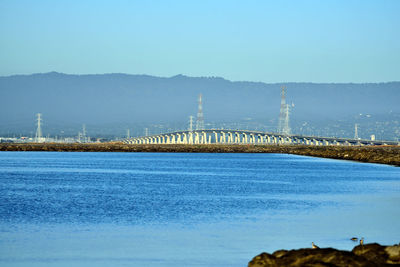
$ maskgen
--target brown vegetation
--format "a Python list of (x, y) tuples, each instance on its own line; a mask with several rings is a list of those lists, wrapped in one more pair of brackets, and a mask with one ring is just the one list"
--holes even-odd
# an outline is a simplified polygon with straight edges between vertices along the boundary
[(271, 254), (263, 253), (253, 258), (248, 265), (250, 267), (288, 267), (311, 266), (322, 266), (341, 267), (356, 266), (360, 267), (387, 266), (400, 266), (400, 245), (386, 246), (382, 246), (374, 242), (373, 244), (359, 245), (355, 247), (352, 251), (344, 251), (331, 248), (311, 249), (312, 248), (293, 250), (279, 250)]
[(0, 143), (0, 151), (68, 151), (72, 152), (76, 151), (91, 152), (166, 152), (211, 153), (278, 153), (293, 154), (317, 157), (338, 159), (351, 160), (362, 162), (379, 163), (400, 166), (400, 146), (318, 146), (296, 145), (224, 145), (220, 144), (200, 145), (183, 145), (179, 144), (173, 145), (151, 145), (153, 144), (144, 145), (126, 144), (113, 142), (115, 143), (102, 143), (80, 144), (76, 143), (70, 144), (48, 143)]

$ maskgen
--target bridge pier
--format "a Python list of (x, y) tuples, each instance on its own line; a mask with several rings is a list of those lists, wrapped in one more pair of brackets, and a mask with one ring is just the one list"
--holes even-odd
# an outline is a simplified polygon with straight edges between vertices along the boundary
[(230, 132), (228, 132), (228, 143), (231, 144), (233, 143), (233, 134)]
[(242, 142), (244, 138), (244, 142), (243, 143), (247, 144), (248, 142), (248, 138), (246, 133), (243, 133), (243, 135)]
[(278, 140), (279, 144), (284, 144), (284, 137), (280, 136), (279, 135)]
[(183, 144), (188, 144), (188, 140), (187, 135), (186, 133), (183, 133), (183, 142), (182, 140)]
[(293, 144), (293, 138), (289, 137), (288, 138), (289, 144)]
[(221, 131), (220, 136), (220, 143), (225, 144), (226, 140), (225, 132)]
[(193, 133), (194, 132), (190, 132), (189, 135), (189, 144), (194, 144)]
[(214, 137), (215, 139), (215, 143), (218, 144), (218, 136), (217, 132), (213, 131)]
[(202, 144), (207, 144), (207, 143), (208, 139), (207, 141), (207, 136), (206, 132), (203, 131), (202, 134)]
[(353, 139), (329, 137), (291, 136), (269, 133), (263, 133), (254, 131), (228, 130), (202, 130), (198, 131), (184, 131), (148, 136), (129, 138), (122, 140), (127, 144), (215, 144), (251, 144), (255, 145), (268, 144), (300, 144), (320, 146), (330, 146), (334, 145), (339, 146), (351, 146), (356, 145), (360, 146), (371, 145), (380, 145), (385, 143), (381, 141), (357, 140)]
[(260, 144), (264, 144), (264, 140), (262, 135), (260, 134), (256, 135), (258, 136), (258, 143)]
[(272, 143), (274, 144), (278, 144), (278, 141), (276, 136), (272, 136)]
[(240, 136), (238, 132), (236, 132), (234, 133), (235, 139), (234, 143), (237, 144), (241, 143), (240, 142)]

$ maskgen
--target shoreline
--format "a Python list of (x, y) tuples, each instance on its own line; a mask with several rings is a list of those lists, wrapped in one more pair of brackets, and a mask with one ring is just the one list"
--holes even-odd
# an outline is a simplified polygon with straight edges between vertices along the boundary
[(116, 142), (111, 143), (93, 143), (83, 144), (75, 143), (71, 144), (49, 143), (0, 143), (0, 151), (44, 151), (67, 152), (148, 152), (171, 153), (270, 153), (291, 154), (315, 157), (345, 160), (350, 160), (360, 162), (385, 164), (389, 165), (400, 166), (400, 146), (320, 146), (298, 145), (235, 145), (213, 144), (190, 145), (178, 144), (159, 145), (153, 144), (145, 144), (141, 145), (135, 144), (127, 144)]

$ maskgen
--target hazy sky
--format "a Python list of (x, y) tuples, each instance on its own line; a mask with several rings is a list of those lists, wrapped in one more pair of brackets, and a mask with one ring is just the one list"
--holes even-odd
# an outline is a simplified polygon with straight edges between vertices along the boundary
[(400, 80), (400, 1), (394, 0), (292, 1), (225, 1), (221, 0), (207, 1), (103, 1), (97, 0), (39, 1), (0, 0), (0, 75), (24, 74), (53, 71), (82, 74), (93, 73), (114, 73), (147, 74), (161, 76), (172, 76), (178, 74), (193, 76), (219, 76), (232, 80), (243, 80), (273, 82), (298, 81), (325, 82), (380, 82)]

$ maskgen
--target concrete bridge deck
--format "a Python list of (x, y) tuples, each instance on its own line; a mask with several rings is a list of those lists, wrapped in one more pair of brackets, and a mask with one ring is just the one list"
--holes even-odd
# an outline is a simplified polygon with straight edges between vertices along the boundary
[(130, 138), (122, 140), (126, 143), (131, 144), (290, 144), (321, 145), (344, 145), (348, 146), (353, 145), (400, 145), (400, 142), (392, 141), (369, 140), (359, 139), (353, 139), (329, 137), (308, 136), (296, 135), (286, 135), (275, 133), (254, 131), (242, 130), (216, 129), (206, 129), (208, 130), (179, 131), (148, 136)]

